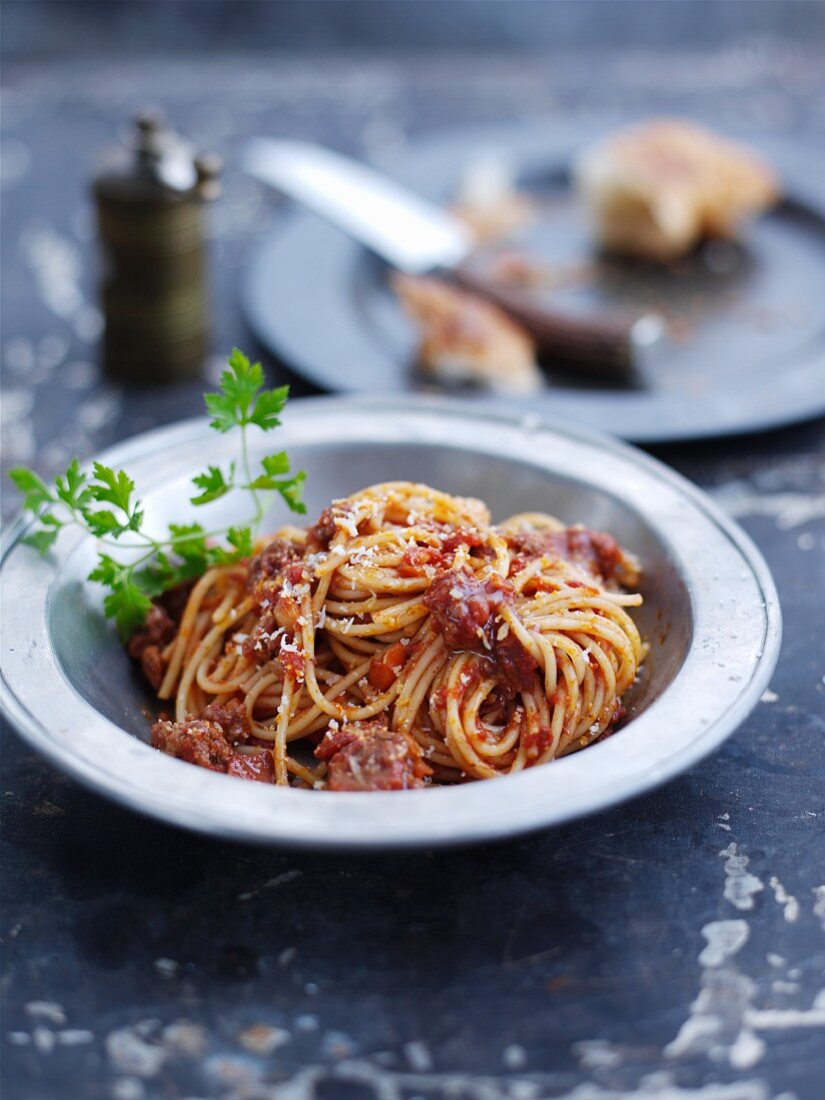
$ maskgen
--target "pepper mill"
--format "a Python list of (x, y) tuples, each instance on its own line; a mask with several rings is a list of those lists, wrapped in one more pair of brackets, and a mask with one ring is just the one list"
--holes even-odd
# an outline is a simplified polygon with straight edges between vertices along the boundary
[(112, 154), (93, 183), (102, 255), (100, 291), (105, 322), (103, 342), (103, 370), (117, 381), (141, 384), (173, 383), (198, 374), (208, 348), (209, 336), (204, 202), (218, 195), (221, 163), (214, 155), (195, 155), (190, 145), (164, 123), (160, 115), (146, 111), (137, 117), (128, 142)]

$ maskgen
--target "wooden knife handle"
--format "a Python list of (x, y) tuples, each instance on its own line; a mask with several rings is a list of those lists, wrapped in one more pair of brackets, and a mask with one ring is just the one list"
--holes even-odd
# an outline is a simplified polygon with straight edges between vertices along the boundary
[(543, 305), (527, 290), (503, 284), (462, 266), (454, 269), (453, 276), (462, 287), (496, 304), (521, 325), (535, 341), (539, 352), (608, 373), (626, 373), (634, 366), (640, 348), (654, 342), (661, 333), (661, 324), (656, 317), (586, 316), (563, 312)]

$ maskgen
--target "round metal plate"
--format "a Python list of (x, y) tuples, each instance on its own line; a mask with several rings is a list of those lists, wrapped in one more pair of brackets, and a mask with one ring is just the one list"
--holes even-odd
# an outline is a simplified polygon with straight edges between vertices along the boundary
[[(618, 383), (549, 365), (545, 392), (526, 398), (467, 394), (483, 409), (537, 410), (639, 442), (669, 441), (751, 431), (815, 417), (825, 412), (825, 161), (817, 169), (814, 152), (764, 138), (755, 143), (782, 174), (788, 200), (748, 227), (743, 246), (707, 249), (670, 271), (630, 264), (600, 262), (551, 295), (571, 308), (597, 311), (619, 307), (659, 311), (670, 323), (671, 338), (642, 358), (634, 375)], [(241, 298), (248, 320), (261, 342), (293, 369), (324, 389), (349, 392), (407, 392), (423, 385), (412, 370), (416, 338), (388, 286), (388, 268), (338, 230), (313, 215), (298, 212), (264, 238), (246, 276)], [(499, 149), (516, 168), (523, 185), (542, 199), (542, 217), (515, 240), (552, 267), (580, 271), (590, 252), (586, 225), (569, 191), (568, 172), (572, 156), (606, 127), (603, 119), (566, 129), (535, 122), (461, 131), (414, 144), (390, 172), (421, 193), (444, 203), (453, 196), (462, 169), (480, 149)]]
[[(0, 576), (3, 602), (2, 699), (5, 712), (28, 742), (68, 773), (102, 793), (143, 812), (194, 830), (258, 842), (318, 848), (392, 848), (475, 842), (557, 824), (649, 790), (711, 752), (745, 717), (768, 684), (780, 642), (780, 612), (774, 585), (764, 562), (746, 536), (689, 483), (636, 450), (580, 430), (528, 418), (485, 415), (463, 404), (434, 400), (313, 399), (291, 403), (277, 442), (309, 473), (307, 501), (311, 516), (329, 501), (372, 482), (402, 478), (424, 481), (454, 493), (484, 497), (497, 520), (523, 510), (542, 510), (611, 531), (643, 560), (645, 605), (635, 617), (653, 650), (628, 699), (630, 720), (617, 734), (573, 756), (500, 780), (418, 791), (360, 794), (278, 789), (200, 770), (147, 747), (150, 697), (100, 610), (100, 591), (84, 580), (94, 559), (94, 542), (81, 532), (63, 538), (58, 554), (42, 559), (20, 543), (24, 522), (10, 531)], [(146, 433), (108, 451), (105, 461), (128, 469), (135, 479), (153, 525), (186, 518), (189, 477), (205, 462), (230, 461), (234, 445), (197, 420)], [(201, 522), (241, 519), (220, 501), (197, 511)], [(286, 518), (275, 511), (267, 520), (273, 529)]]

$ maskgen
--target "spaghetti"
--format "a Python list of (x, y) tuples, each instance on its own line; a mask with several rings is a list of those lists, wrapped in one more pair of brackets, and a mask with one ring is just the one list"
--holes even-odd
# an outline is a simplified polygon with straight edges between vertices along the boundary
[(174, 704), (174, 712), (154, 724), (154, 747), (208, 768), (280, 784), (334, 790), (394, 789), (506, 775), (578, 750), (613, 730), (622, 713), (621, 698), (636, 677), (647, 650), (627, 609), (639, 605), (637, 564), (610, 536), (564, 525), (545, 514), (522, 514), (494, 527), (482, 501), (451, 496), (420, 484), (393, 482), (372, 487), (333, 503), (310, 529), (283, 528), (248, 561), (209, 569), (187, 593), (170, 593), (129, 645), (162, 699)]

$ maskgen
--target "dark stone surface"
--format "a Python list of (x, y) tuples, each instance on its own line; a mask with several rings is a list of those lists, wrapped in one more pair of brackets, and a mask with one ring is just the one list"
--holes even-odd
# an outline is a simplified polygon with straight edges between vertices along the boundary
[(810, 0), (653, 0), (545, 0), (521, 3), (505, 0), (283, 0), (116, 0), (4, 0), (2, 16), (4, 32), (0, 50), (7, 55), (63, 55), (155, 52), (200, 54), (237, 49), (251, 51), (380, 49), (400, 53), (418, 50), (446, 52), (513, 49), (550, 51), (555, 54), (596, 46), (702, 46), (716, 48), (753, 36), (770, 35), (773, 40), (809, 43), (825, 36), (825, 7)]
[[(740, 517), (775, 571), (785, 616), (785, 643), (771, 692), (719, 753), (656, 793), (578, 824), (497, 847), (381, 858), (330, 857), (249, 849), (183, 834), (111, 806), (55, 773), (8, 730), (3, 732), (3, 1095), (13, 1100), (184, 1098), (412, 1097), (503, 1098), (574, 1096), (578, 1100), (820, 1100), (825, 1076), (825, 793), (823, 613), (825, 582), (825, 436), (820, 423), (763, 436), (658, 451)], [(4, 103), (2, 319), (4, 462), (34, 461), (45, 476), (125, 435), (199, 411), (201, 386), (127, 393), (100, 380), (96, 366), (91, 223), (84, 188), (96, 155), (121, 119), (148, 98), (158, 101), (198, 140), (228, 154), (251, 132), (310, 135), (369, 156), (402, 149), (408, 136), (437, 125), (532, 114), (590, 111), (603, 105), (690, 111), (717, 105), (720, 121), (797, 133), (801, 140), (822, 141), (825, 97), (818, 54), (748, 49), (694, 57), (627, 55), (600, 63), (585, 55), (549, 67), (538, 61), (268, 62), (240, 58), (168, 64), (155, 61), (7, 67)], [(258, 193), (230, 170), (224, 199), (214, 212), (215, 350), (251, 345), (234, 302), (237, 276), (268, 215)], [(747, 887), (738, 909), (723, 891), (734, 880)], [(718, 950), (724, 934), (740, 949), (723, 960)]]

